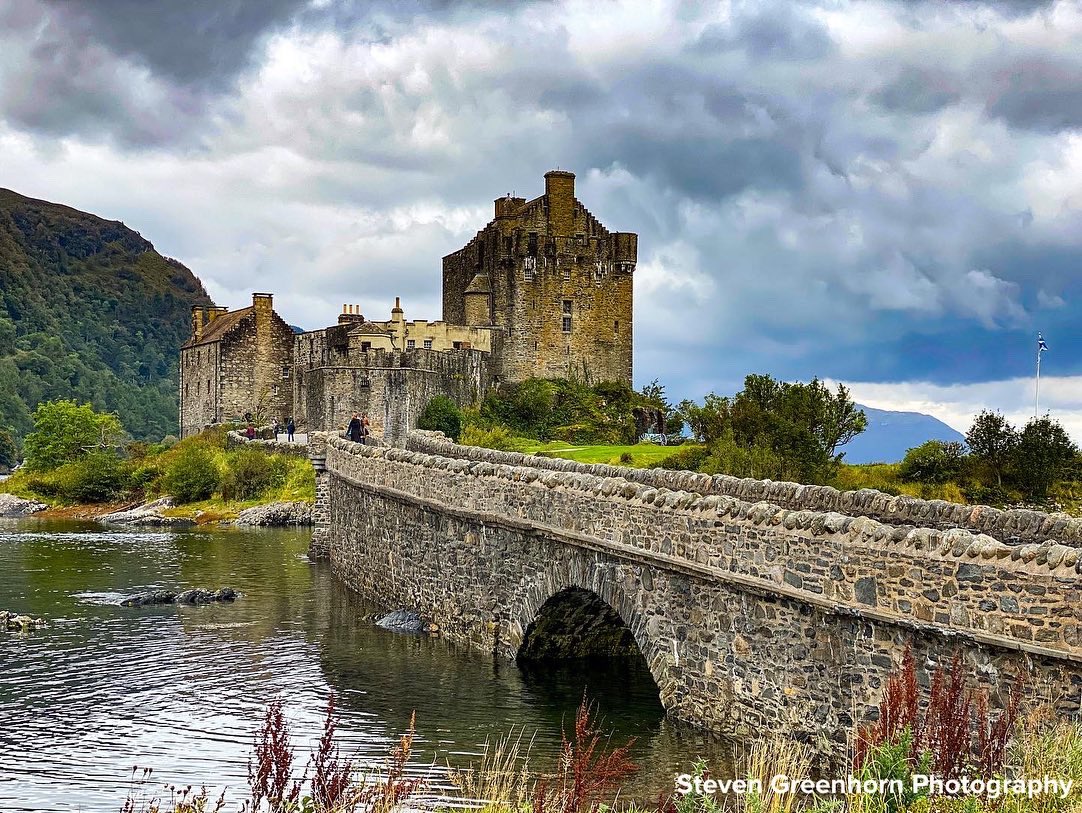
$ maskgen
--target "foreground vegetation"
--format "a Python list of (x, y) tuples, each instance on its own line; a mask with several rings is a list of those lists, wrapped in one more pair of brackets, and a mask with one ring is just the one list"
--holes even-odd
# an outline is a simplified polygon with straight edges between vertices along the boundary
[(89, 405), (66, 401), (42, 403), (34, 413), (34, 431), (24, 439), (24, 466), (1, 484), (4, 491), (57, 506), (141, 501), (167, 495), (173, 497), (180, 506), (167, 513), (185, 516), (200, 512), (203, 519), (225, 519), (252, 505), (273, 501), (314, 501), (314, 474), (306, 457), (283, 454), (270, 454), (255, 447), (227, 448), (227, 427), (220, 427), (181, 441), (169, 437), (156, 445), (125, 439), (124, 428), (115, 414), (97, 412)]
[[(706, 790), (678, 793), (671, 787), (661, 788), (654, 805), (630, 800), (621, 790), (637, 769), (630, 759), (632, 741), (616, 745), (603, 733), (584, 699), (552, 770), (538, 774), (529, 767), (530, 754), (521, 751), (522, 736), (509, 736), (486, 748), (479, 765), (447, 771), (459, 797), (434, 805), (445, 811), (483, 810), (492, 813), (599, 813), (615, 809), (631, 813), (1001, 813), (1077, 813), (1082, 810), (1082, 724), (1055, 718), (1048, 705), (1024, 707), (1021, 682), (1010, 694), (1004, 710), (990, 713), (986, 694), (974, 688), (958, 657), (931, 675), (927, 703), (920, 703), (915, 662), (907, 652), (901, 669), (887, 682), (876, 722), (856, 730), (849, 761), (827, 777), (853, 777), (861, 782), (898, 780), (884, 793), (840, 794), (824, 797), (773, 788), (773, 777), (811, 778), (814, 755), (809, 746), (774, 736), (763, 736), (739, 755), (733, 777), (714, 776), (701, 760), (688, 771), (698, 780), (744, 779), (747, 791), (718, 797)], [(163, 796), (149, 772), (134, 775), (122, 813), (197, 813), (239, 802), (238, 810), (301, 813), (373, 813), (434, 808), (422, 778), (408, 768), (414, 736), (413, 720), (380, 769), (366, 770), (337, 747), (334, 695), (328, 701), (322, 736), (302, 767), (280, 700), (272, 702), (256, 735), (248, 766), (248, 787), (243, 800), (165, 785)], [(933, 776), (940, 780), (1051, 779), (1075, 783), (1067, 794), (1001, 795), (986, 789), (953, 796), (913, 788), (913, 776)]]

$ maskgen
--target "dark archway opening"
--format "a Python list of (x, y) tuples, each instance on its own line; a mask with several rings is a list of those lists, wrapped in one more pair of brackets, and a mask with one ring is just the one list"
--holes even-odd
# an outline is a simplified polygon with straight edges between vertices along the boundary
[(631, 632), (617, 612), (594, 592), (579, 588), (567, 588), (554, 595), (540, 609), (535, 619), (528, 627), (517, 655), (518, 663), (591, 659), (644, 659)]

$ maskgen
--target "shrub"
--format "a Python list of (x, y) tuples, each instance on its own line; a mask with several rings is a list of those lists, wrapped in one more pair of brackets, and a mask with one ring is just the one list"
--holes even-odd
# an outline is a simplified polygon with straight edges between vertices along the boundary
[(418, 418), (418, 427), (424, 430), (439, 431), (456, 442), (460, 438), (462, 426), (462, 412), (452, 399), (446, 396), (438, 395), (430, 400)]
[(227, 470), (222, 480), (222, 497), (227, 500), (247, 500), (256, 498), (271, 487), (282, 485), (285, 479), (286, 469), (283, 460), (268, 455), (258, 449), (244, 448), (229, 456)]
[(932, 484), (943, 484), (955, 479), (961, 474), (965, 461), (965, 448), (962, 443), (953, 441), (929, 440), (923, 444), (908, 450), (899, 470), (900, 477), (905, 481)]
[(496, 426), (490, 429), (485, 429), (478, 426), (471, 425), (463, 428), (459, 441), (461, 444), (505, 451), (514, 451), (516, 446), (515, 440), (512, 434), (506, 427)]
[(696, 445), (683, 448), (660, 461), (650, 464), (649, 468), (655, 468), (679, 471), (697, 471), (709, 455), (709, 451), (706, 447)]
[(116, 498), (126, 490), (128, 479), (124, 466), (116, 454), (108, 451), (94, 451), (76, 461), (63, 466), (56, 472), (59, 485), (58, 495), (67, 500), (82, 503), (101, 502)]
[(18, 457), (16, 445), (12, 433), (5, 429), (0, 428), (0, 469), (7, 468), (13, 468), (18, 461)]
[(202, 444), (191, 443), (185, 445), (181, 445), (170, 461), (162, 480), (162, 487), (179, 502), (186, 503), (207, 499), (219, 488), (221, 476), (212, 451)]

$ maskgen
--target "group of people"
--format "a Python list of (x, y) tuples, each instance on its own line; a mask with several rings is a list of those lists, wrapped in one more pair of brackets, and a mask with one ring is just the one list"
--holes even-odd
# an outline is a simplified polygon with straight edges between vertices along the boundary
[(367, 414), (359, 415), (358, 413), (354, 413), (347, 427), (347, 435), (350, 440), (357, 443), (367, 444), (367, 440), (370, 434), (370, 423)]
[[(287, 435), (287, 442), (294, 442), (295, 424), (294, 419), (291, 415), (287, 420), (284, 426), (284, 430)], [(283, 426), (276, 417), (272, 425), (274, 435), (274, 439), (277, 440), (279, 435), (283, 430)]]

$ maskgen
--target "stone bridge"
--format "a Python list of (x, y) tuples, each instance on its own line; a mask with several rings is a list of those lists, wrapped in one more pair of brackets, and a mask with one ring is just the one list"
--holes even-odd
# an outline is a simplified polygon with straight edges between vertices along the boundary
[(589, 465), (460, 446), (424, 433), (412, 433), (405, 449), (362, 447), (337, 437), (315, 436), (311, 441), (318, 486), (313, 554), (328, 556), (339, 579), (384, 607), (411, 607), (438, 625), (442, 636), (507, 659), (642, 653), (668, 714), (734, 737), (766, 731), (787, 732), (831, 751), (860, 723), (874, 718), (885, 679), (911, 645), (926, 685), (928, 670), (960, 650), (996, 706), (1019, 674), (1032, 692), (1056, 698), (1063, 713), (1077, 714), (1082, 683), (1081, 521), (1033, 512), (1007, 512), (856, 492), (674, 472)]

